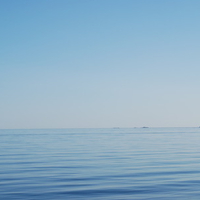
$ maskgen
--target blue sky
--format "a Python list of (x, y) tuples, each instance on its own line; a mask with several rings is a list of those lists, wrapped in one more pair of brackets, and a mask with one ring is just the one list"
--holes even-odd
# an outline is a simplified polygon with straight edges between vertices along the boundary
[(36, 0), (32, 1), (20, 0), (0, 0), (0, 23), (1, 27), (0, 38), (0, 86), (1, 90), (0, 107), (0, 128), (66, 128), (131, 127), (150, 126), (154, 127), (183, 126), (200, 126), (200, 97), (199, 88), (200, 60), (199, 56), (200, 44), (200, 27), (199, 23), (200, 15), (200, 0), (194, 0), (89, 0)]

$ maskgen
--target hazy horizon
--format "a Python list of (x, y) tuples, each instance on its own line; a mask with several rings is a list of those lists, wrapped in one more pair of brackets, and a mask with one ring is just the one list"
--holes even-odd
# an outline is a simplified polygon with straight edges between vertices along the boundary
[(44, 128), (46, 127), (42, 128), (1, 128), (0, 130), (65, 130), (76, 129), (74, 130), (79, 129), (79, 130), (90, 129), (95, 129), (93, 130), (103, 129), (107, 130), (108, 129), (119, 129), (123, 130), (130, 129), (134, 129), (132, 130), (139, 129), (145, 130), (152, 129), (150, 130), (155, 129), (183, 129), (181, 128), (186, 129), (191, 129), (195, 128), (199, 129), (200, 128), (199, 126), (189, 127), (168, 127), (170, 126), (166, 127), (147, 127), (143, 126), (145, 127), (88, 127), (80, 128), (82, 127), (76, 128), (71, 127), (65, 128), (64, 127), (58, 128)]
[(108, 128), (119, 127), (130, 128), (147, 126), (148, 127), (198, 127), (200, 123), (200, 95), (198, 91), (200, 83), (200, 60), (199, 56), (200, 44), (200, 27), (199, 23), (200, 15), (200, 0), (170, 0), (166, 1), (154, 0), (101, 0), (97, 1), (87, 0), (57, 0), (26, 1), (24, 0), (12, 1), (1, 0), (0, 15), (1, 32), (0, 79), (1, 92), (0, 107), (0, 129), (83, 128)]

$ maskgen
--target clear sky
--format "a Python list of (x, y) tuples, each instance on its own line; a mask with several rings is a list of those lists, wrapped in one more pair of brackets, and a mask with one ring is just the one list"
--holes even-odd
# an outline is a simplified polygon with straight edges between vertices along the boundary
[(0, 128), (76, 128), (131, 127), (138, 127), (142, 126), (161, 127), (200, 126), (200, 94), (199, 90), (200, 82), (200, 0), (28, 0), (0, 0), (0, 95)]

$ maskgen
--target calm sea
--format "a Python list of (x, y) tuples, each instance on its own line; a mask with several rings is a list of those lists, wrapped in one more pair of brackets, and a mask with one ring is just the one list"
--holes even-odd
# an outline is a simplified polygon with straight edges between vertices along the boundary
[(175, 199), (186, 200), (200, 200), (200, 128), (138, 128), (120, 129), (53, 129), (31, 130), (0, 130), (0, 200), (7, 200), (72, 200), (78, 199), (91, 200), (127, 200), (131, 199), (140, 200), (171, 200)]

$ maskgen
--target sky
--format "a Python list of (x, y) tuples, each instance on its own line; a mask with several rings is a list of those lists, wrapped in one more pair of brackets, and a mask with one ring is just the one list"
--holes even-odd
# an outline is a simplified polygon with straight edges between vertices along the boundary
[(191, 127), (200, 125), (200, 94), (199, 90), (200, 82), (200, 22), (200, 0), (194, 0), (64, 0), (0, 0), (0, 93), (0, 129), (29, 128), (98, 128), (121, 127)]

